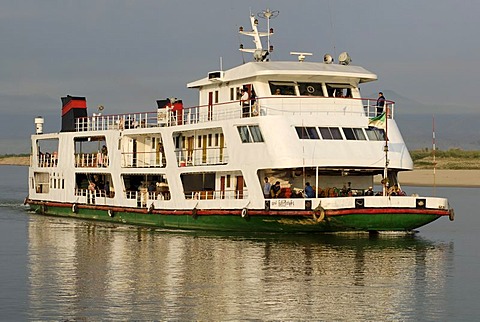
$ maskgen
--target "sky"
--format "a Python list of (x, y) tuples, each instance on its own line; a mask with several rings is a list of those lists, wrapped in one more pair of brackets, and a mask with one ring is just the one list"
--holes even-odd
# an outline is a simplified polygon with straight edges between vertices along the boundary
[[(363, 87), (362, 94), (390, 91), (419, 104), (425, 113), (480, 113), (477, 97), (480, 71), (480, 42), (477, 37), (480, 27), (480, 1), (410, 0), (397, 1), (383, 0), (287, 0), (256, 1), (208, 0), (203, 1), (169, 0), (2, 0), (0, 16), (0, 154), (29, 152), (29, 137), (34, 131), (33, 118), (44, 115), (46, 130), (56, 131), (60, 129), (61, 97), (67, 95), (86, 96), (90, 114), (100, 105), (105, 106), (104, 114), (152, 111), (156, 108), (155, 100), (170, 97), (182, 98), (186, 105), (196, 105), (198, 91), (186, 88), (186, 83), (205, 77), (209, 71), (220, 70), (220, 60), (225, 70), (251, 60), (250, 55), (238, 51), (239, 43), (252, 48), (251, 38), (239, 36), (238, 27), (244, 26), (249, 30), (249, 13), (255, 14), (267, 8), (279, 11), (279, 15), (269, 23), (276, 33), (271, 39), (274, 49), (271, 60), (293, 60), (290, 51), (312, 52), (311, 61), (322, 61), (324, 54), (329, 53), (336, 58), (343, 51), (350, 53), (353, 65), (359, 65), (377, 74), (378, 81)], [(266, 22), (260, 18), (260, 28), (266, 29)]]

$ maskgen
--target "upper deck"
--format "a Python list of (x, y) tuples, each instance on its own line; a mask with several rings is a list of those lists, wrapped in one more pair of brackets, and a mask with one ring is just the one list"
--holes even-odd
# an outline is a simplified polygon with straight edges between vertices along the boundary
[[(240, 100), (189, 107), (176, 110), (168, 107), (162, 108), (152, 112), (140, 112), (123, 114), (99, 115), (77, 118), (74, 123), (76, 132), (134, 129), (179, 126), (183, 125), (207, 123), (217, 121), (240, 119), (247, 117), (264, 117), (278, 115), (301, 115), (307, 117), (320, 115), (371, 118), (376, 116), (376, 100), (372, 99), (343, 98), (331, 97), (276, 96), (269, 97), (258, 97), (248, 102), (248, 115), (243, 114)], [(388, 110), (388, 118), (394, 119), (395, 103), (391, 101), (386, 101), (385, 106)]]

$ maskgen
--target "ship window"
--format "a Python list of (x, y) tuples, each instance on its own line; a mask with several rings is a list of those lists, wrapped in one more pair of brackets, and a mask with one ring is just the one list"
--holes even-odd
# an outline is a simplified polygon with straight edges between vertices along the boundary
[(356, 136), (357, 140), (366, 140), (365, 134), (364, 133), (362, 129), (360, 128), (353, 128), (354, 133)]
[(355, 136), (352, 129), (350, 128), (343, 128), (343, 131), (345, 136), (347, 140), (356, 140)]
[(34, 175), (35, 189), (36, 193), (48, 193), (49, 191), (50, 174), (48, 172), (42, 173), (44, 172), (35, 172)]
[(365, 134), (363, 132), (361, 128), (343, 128), (343, 131), (345, 136), (347, 140), (366, 140)]
[(381, 141), (385, 140), (385, 132), (381, 129), (370, 127), (366, 129), (365, 129), (367, 136), (370, 141)]
[(320, 138), (317, 131), (315, 127), (295, 127), (297, 134), (300, 139), (320, 139)]
[(262, 142), (264, 141), (260, 130), (259, 126), (249, 126), (250, 131), (252, 135), (254, 143), (255, 142)]
[(351, 98), (351, 90), (352, 86), (349, 84), (326, 84), (328, 96), (331, 97), (346, 97), (347, 93)]
[(298, 83), (300, 94), (300, 95), (305, 96), (324, 96), (321, 83)]
[(329, 127), (319, 127), (319, 129), (322, 139), (327, 140), (343, 140), (343, 138), (340, 132), (339, 128)]
[(296, 95), (295, 90), (295, 84), (292, 82), (269, 82), (271, 93), (273, 95)]
[(260, 142), (264, 142), (264, 140), (260, 130), (259, 126), (255, 125), (250, 125), (252, 126), (239, 126), (238, 129), (239, 134), (243, 143)]

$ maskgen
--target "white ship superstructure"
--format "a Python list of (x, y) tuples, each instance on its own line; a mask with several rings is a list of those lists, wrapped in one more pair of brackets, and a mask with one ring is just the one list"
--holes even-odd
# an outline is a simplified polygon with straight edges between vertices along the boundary
[[(305, 61), (306, 53), (297, 53), (298, 61), (268, 61), (268, 51), (262, 48), (260, 37), (273, 34), (273, 30), (263, 33), (258, 31), (256, 19), (251, 16), (252, 32), (240, 32), (254, 37), (256, 48), (251, 50), (240, 48), (253, 53), (254, 61), (230, 69), (210, 72), (205, 78), (189, 83), (188, 87), (199, 91), (199, 106), (185, 107), (179, 99), (157, 100), (157, 111), (116, 115), (87, 115), (85, 97), (62, 97), (62, 132), (45, 134), (41, 130), (42, 119), (37, 119), (37, 134), (32, 136), (32, 157), (29, 175), (29, 199), (41, 212), (48, 213), (51, 206), (69, 207), (74, 215), (88, 210), (103, 220), (124, 214), (125, 222), (170, 226), (215, 229), (215, 222), (200, 223), (201, 218), (240, 215), (244, 218), (258, 216), (311, 216), (314, 224), (322, 226), (330, 218), (351, 212), (388, 214), (391, 208), (396, 214), (410, 208), (434, 216), (448, 215), (448, 201), (442, 198), (424, 198), (388, 195), (387, 184), (398, 184), (397, 172), (412, 169), (413, 164), (395, 120), (394, 102), (386, 101), (379, 116), (376, 100), (361, 98), (360, 89), (361, 84), (377, 80), (377, 76), (362, 67), (351, 65), (349, 54), (341, 53), (339, 64), (334, 64), (328, 54), (322, 62)], [(381, 196), (369, 196), (364, 193), (374, 184), (374, 175), (384, 175)], [(280, 182), (280, 192), (264, 197), (264, 177), (271, 185)], [(304, 189), (308, 182), (315, 190), (315, 195), (306, 198)], [(411, 230), (416, 224), (409, 224), (404, 227), (399, 223), (385, 228)], [(152, 222), (149, 218), (130, 219), (137, 214), (158, 215)], [(195, 222), (173, 219), (167, 216), (191, 216)], [(350, 226), (337, 230), (361, 230), (366, 228)], [(381, 222), (372, 226), (370, 230), (383, 229)], [(384, 124), (371, 126), (374, 117)], [(80, 217), (90, 218), (86, 212)]]

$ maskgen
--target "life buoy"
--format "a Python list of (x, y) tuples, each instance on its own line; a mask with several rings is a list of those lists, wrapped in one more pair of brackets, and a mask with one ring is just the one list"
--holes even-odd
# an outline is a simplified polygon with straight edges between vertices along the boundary
[(325, 217), (325, 213), (323, 209), (319, 211), (317, 210), (313, 212), (313, 219), (318, 222), (319, 222), (323, 221)]
[(114, 217), (114, 213), (113, 210), (110, 209), (107, 211), (109, 216), (112, 217)]
[(325, 218), (325, 210), (320, 205), (318, 206), (317, 206), (313, 212), (313, 218), (316, 222), (320, 222), (324, 220)]
[(241, 216), (243, 218), (248, 218), (248, 210), (246, 207), (242, 209)]
[(450, 221), (454, 221), (455, 213), (454, 214), (454, 210), (452, 207), (449, 211), (449, 219)]
[(78, 205), (74, 203), (72, 206), (72, 211), (73, 213), (77, 213), (78, 211)]

